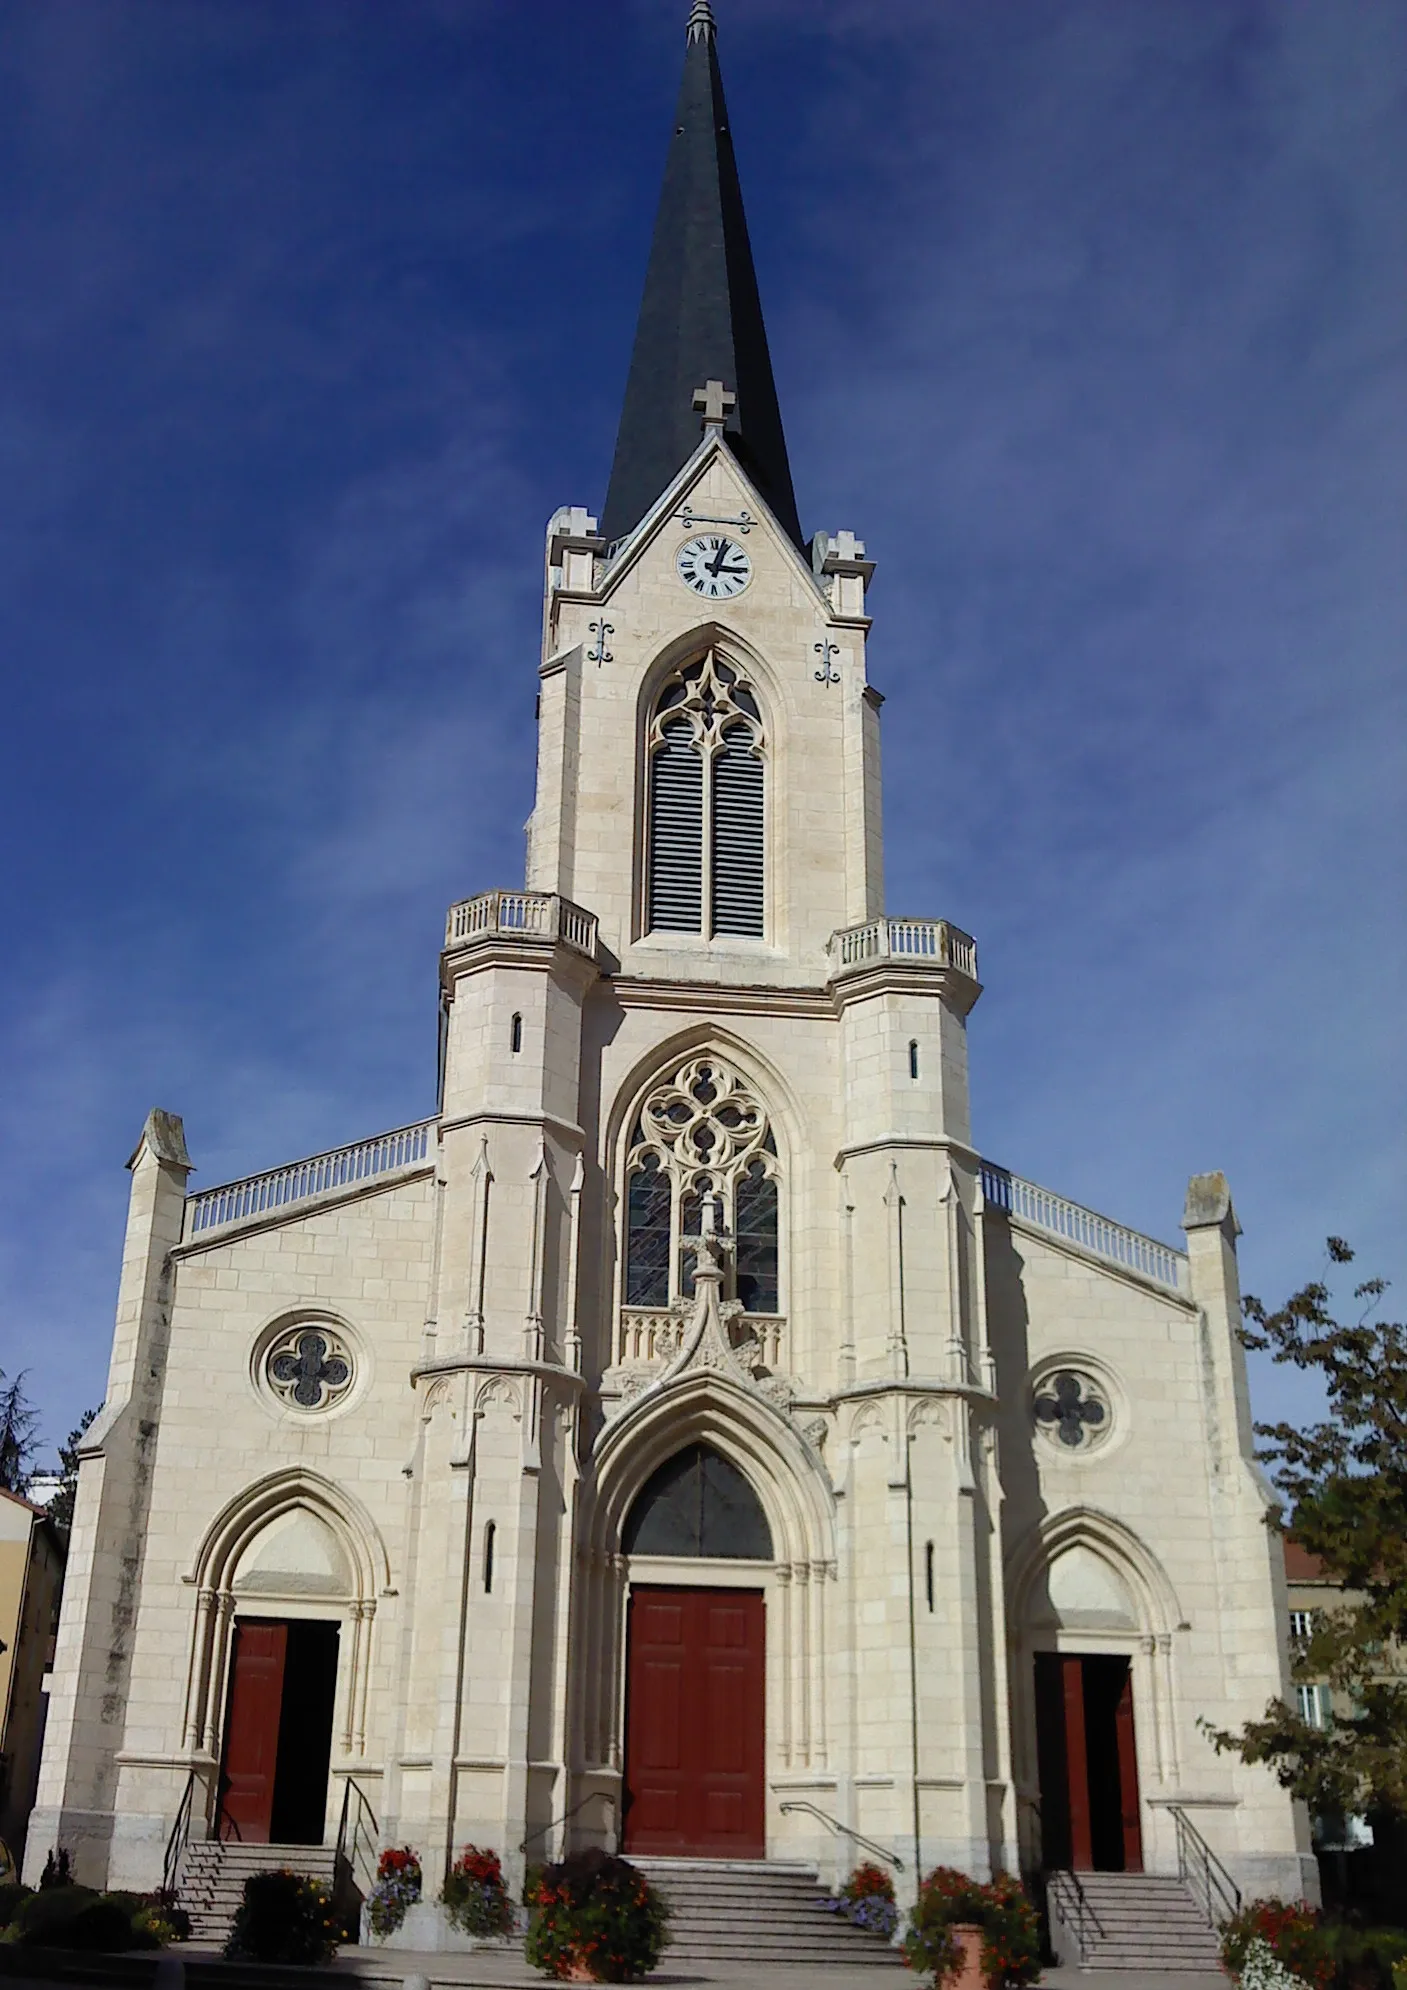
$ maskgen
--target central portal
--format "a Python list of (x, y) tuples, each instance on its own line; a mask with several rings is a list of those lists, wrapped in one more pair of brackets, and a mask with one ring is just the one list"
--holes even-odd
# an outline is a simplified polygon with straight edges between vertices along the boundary
[(635, 1586), (630, 1599), (624, 1835), (627, 1853), (718, 1858), (764, 1857), (765, 1609), (761, 1590)]

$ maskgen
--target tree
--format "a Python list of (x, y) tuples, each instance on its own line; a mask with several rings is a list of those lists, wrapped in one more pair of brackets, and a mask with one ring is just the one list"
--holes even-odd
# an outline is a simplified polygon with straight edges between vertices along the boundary
[(65, 1531), (72, 1529), (79, 1466), (78, 1447), (82, 1438), (95, 1419), (98, 1410), (91, 1408), (85, 1411), (78, 1426), (71, 1431), (66, 1442), (58, 1447), (60, 1487), (47, 1507), (49, 1518)]
[(35, 1433), (39, 1416), (29, 1403), (24, 1388), (26, 1370), (7, 1382), (4, 1371), (0, 1369), (0, 1488), (21, 1495), (27, 1490), (30, 1474), (30, 1463), (38, 1447)]
[[(1241, 1339), (1248, 1349), (1269, 1351), (1275, 1361), (1318, 1373), (1327, 1395), (1329, 1416), (1301, 1430), (1288, 1423), (1256, 1426), (1262, 1460), (1271, 1465), (1288, 1502), (1294, 1538), (1357, 1598), (1318, 1613), (1311, 1635), (1297, 1647), (1292, 1668), (1297, 1679), (1327, 1681), (1351, 1706), (1315, 1728), (1278, 1699), (1237, 1733), (1208, 1729), (1217, 1751), (1232, 1750), (1248, 1762), (1263, 1763), (1317, 1814), (1387, 1813), (1407, 1819), (1407, 1450), (1407, 1326), (1372, 1318), (1386, 1282), (1374, 1278), (1355, 1287), (1364, 1310), (1354, 1325), (1334, 1319), (1328, 1287), (1321, 1279), (1306, 1285), (1274, 1313), (1247, 1295)], [(1352, 1262), (1353, 1252), (1341, 1238), (1329, 1238), (1328, 1261), (1338, 1266)]]

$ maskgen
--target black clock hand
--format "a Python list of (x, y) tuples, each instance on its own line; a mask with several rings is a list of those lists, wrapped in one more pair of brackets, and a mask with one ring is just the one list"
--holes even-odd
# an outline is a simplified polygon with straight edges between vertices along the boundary
[(723, 560), (731, 549), (726, 541), (720, 546), (718, 553), (709, 565), (708, 572), (715, 578), (719, 575)]

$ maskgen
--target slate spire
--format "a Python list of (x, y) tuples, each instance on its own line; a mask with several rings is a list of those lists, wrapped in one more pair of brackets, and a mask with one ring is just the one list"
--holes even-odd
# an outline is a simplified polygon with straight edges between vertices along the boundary
[(801, 535), (717, 57), (714, 20), (707, 0), (696, 0), (688, 21), (684, 70), (601, 527), (608, 542), (628, 534), (657, 500), (700, 441), (701, 425), (693, 395), (710, 379), (720, 380), (737, 397), (724, 429), (727, 440), (791, 538), (800, 546)]

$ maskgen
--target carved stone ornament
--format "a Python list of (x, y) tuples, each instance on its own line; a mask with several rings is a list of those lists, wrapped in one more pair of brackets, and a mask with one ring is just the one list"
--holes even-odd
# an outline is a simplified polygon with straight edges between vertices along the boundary
[(355, 1373), (351, 1352), (342, 1337), (328, 1324), (303, 1322), (287, 1330), (272, 1343), (264, 1359), (264, 1379), (273, 1396), (289, 1408), (304, 1413), (327, 1411), (343, 1400), (351, 1389)]

